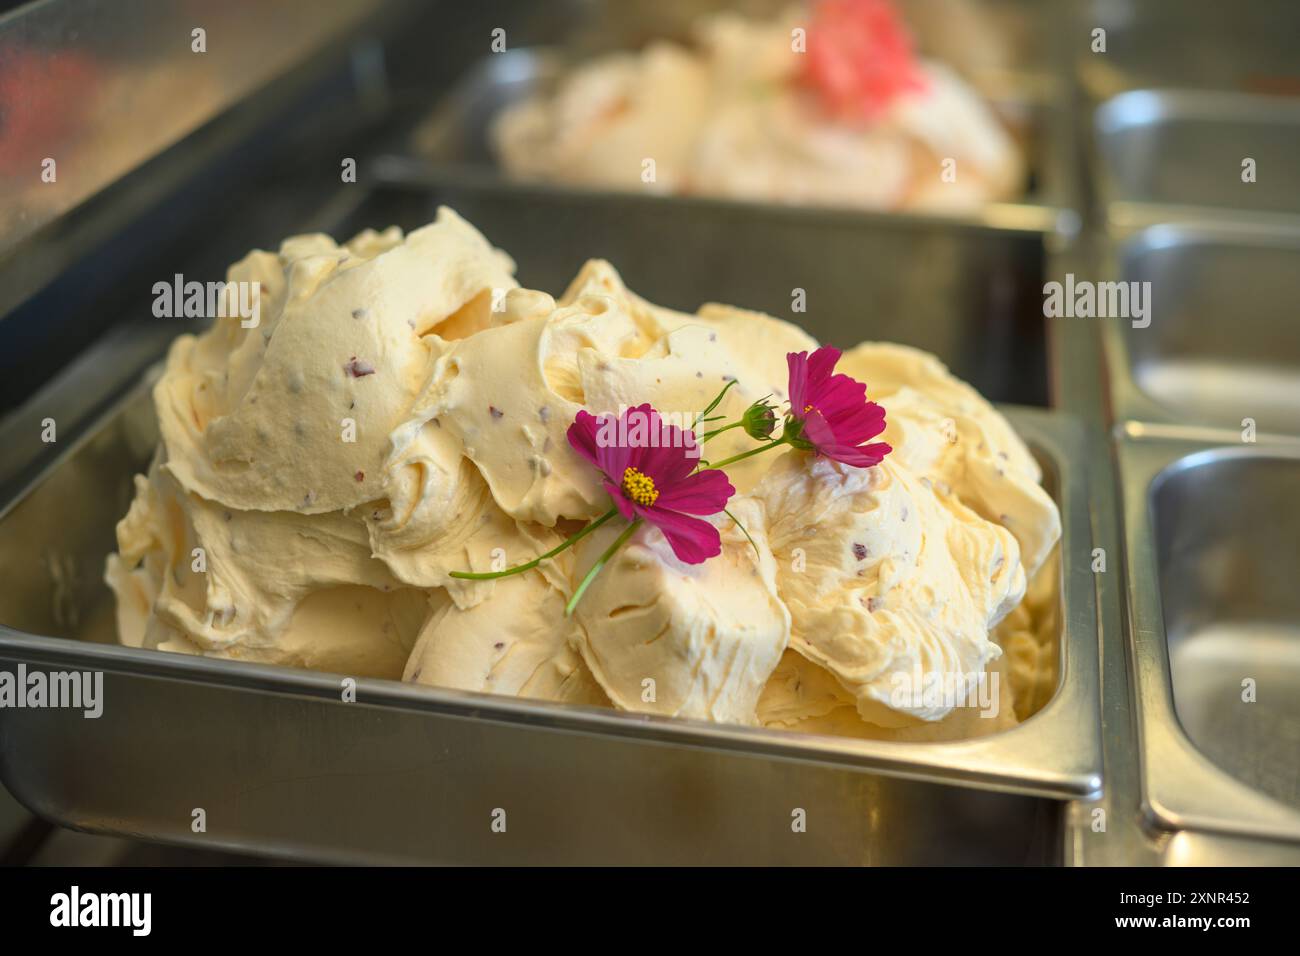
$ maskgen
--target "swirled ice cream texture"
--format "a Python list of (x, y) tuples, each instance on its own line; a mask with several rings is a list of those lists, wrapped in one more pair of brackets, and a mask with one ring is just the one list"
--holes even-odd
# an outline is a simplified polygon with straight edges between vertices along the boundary
[(496, 118), (491, 136), (502, 167), (517, 177), (581, 185), (786, 202), (847, 204), (870, 208), (966, 211), (989, 201), (1013, 198), (1023, 185), (1024, 165), (1019, 149), (994, 112), (958, 74), (935, 60), (919, 62), (926, 88), (901, 94), (875, 121), (854, 124), (830, 119), (799, 80), (804, 55), (792, 48), (793, 31), (809, 26), (807, 13), (796, 6), (772, 20), (758, 20), (727, 12), (701, 21), (692, 47), (656, 41), (640, 53), (614, 52), (580, 64), (563, 75), (555, 87), (507, 108)]
[(890, 343), (864, 343), (844, 354), (839, 369), (868, 385), (871, 396), (888, 408), (885, 438), (893, 447), (895, 459), (991, 522), (1004, 526), (1016, 537), (1026, 574), (1031, 578), (1043, 564), (1061, 534), (1059, 510), (1042, 486), (1040, 466), (1004, 417), (973, 388), (953, 376), (936, 357), (920, 350)]
[(261, 324), (245, 329), (237, 318), (223, 319), (203, 337), (182, 336), (176, 343), (154, 394), (163, 438), (170, 453), (167, 467), (186, 490), (239, 509), (317, 514), (351, 508), (382, 495), (382, 470), (390, 435), (428, 375), (429, 346), (422, 337), (445, 323), (472, 328), (486, 320), (493, 290), (514, 287), (513, 263), (450, 210), (442, 210), (437, 221), (403, 239), (396, 228), (382, 234), (364, 233), (342, 248), (321, 234), (286, 239), (278, 255), (257, 250), (229, 270), (228, 281), (261, 283)]
[[(262, 282), (262, 325), (253, 329), (223, 318), (205, 335), (178, 339), (153, 394), (161, 431), (158, 453), (118, 531), (119, 545), (106, 574), (117, 595), (121, 639), (134, 646), (407, 680), (437, 686), (695, 718), (896, 739), (945, 739), (997, 730), (1041, 705), (1055, 683), (1050, 622), (1020, 596), (1060, 534), (1054, 504), (1038, 485), (1037, 465), (1001, 415), (927, 354), (874, 342), (846, 352), (841, 370), (862, 379), (887, 410), (892, 455), (877, 469), (855, 470), (800, 452), (755, 456), (728, 471), (738, 493), (718, 523), (724, 553), (701, 566), (682, 565), (656, 530), (643, 527), (595, 580), (571, 618), (562, 609), (597, 553), (619, 532), (615, 522), (532, 572), (496, 581), (452, 579), (452, 570), (490, 571), (536, 559), (610, 506), (596, 474), (568, 445), (565, 431), (579, 408), (600, 414), (643, 402), (689, 420), (727, 385), (718, 413), (732, 421), (756, 399), (785, 400), (787, 352), (816, 348), (814, 340), (788, 321), (711, 303), (690, 314), (656, 306), (628, 290), (610, 263), (590, 260), (560, 295), (516, 287), (509, 258), (448, 210), (411, 235), (367, 232), (341, 247), (321, 235), (291, 238), (276, 252), (251, 252), (229, 275)], [(889, 693), (897, 676), (948, 668), (1013, 676), (1001, 721), (978, 721), (963, 709), (899, 704)], [(734, 429), (702, 446), (713, 461), (753, 446)]]
[[(436, 329), (462, 335), (486, 323), (494, 291), (513, 288), (513, 263), (450, 210), (442, 210), (434, 223), (403, 237), (399, 230), (364, 232), (342, 247), (320, 234), (286, 239), (278, 253), (255, 251), (230, 268), (228, 281), (259, 282), (261, 323), (247, 328), (237, 317), (221, 318), (205, 335), (178, 337), (152, 393), (160, 430), (160, 449), (148, 476), (137, 478), (136, 499), (118, 528), (119, 554), (111, 558), (108, 578), (118, 595), (123, 640), (206, 654), (387, 676), (399, 674), (422, 619), (410, 628), (404, 595), (400, 626), (389, 620), (386, 595), (407, 593), (401, 570), (374, 557), (365, 517), (382, 511), (390, 477), (385, 467), (393, 431), (426, 381)], [(360, 596), (340, 613), (339, 623), (315, 633), (294, 623), (299, 611), (315, 596), (350, 587)], [(348, 620), (357, 602), (373, 615), (380, 638), (372, 645), (369, 628)]]
[[(721, 515), (722, 555), (696, 566), (677, 561), (661, 531), (642, 527), (596, 579), (575, 611), (581, 628), (576, 644), (592, 673), (616, 705), (624, 709), (736, 723), (755, 723), (758, 699), (788, 642), (791, 616), (777, 594), (775, 561), (766, 540), (761, 507), (752, 498), (733, 499), (729, 509), (736, 521)], [(602, 528), (580, 546), (578, 568), (587, 569), (618, 532)]]
[(793, 618), (792, 646), (803, 656), (830, 671), (855, 700), (862, 719), (887, 726), (905, 715), (933, 721), (944, 717), (953, 707), (925, 702), (899, 702), (896, 691), (900, 674), (920, 684), (925, 674), (978, 675), (1001, 652), (988, 633), (1024, 596), (1025, 578), (1016, 541), (1004, 528), (986, 521), (889, 458), (873, 469), (858, 469), (792, 451), (779, 458), (754, 492), (767, 509), (769, 537), (781, 568), (777, 584)]

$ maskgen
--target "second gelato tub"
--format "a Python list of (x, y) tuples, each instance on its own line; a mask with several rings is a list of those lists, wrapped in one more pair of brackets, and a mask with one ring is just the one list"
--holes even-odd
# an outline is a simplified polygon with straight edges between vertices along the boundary
[[(670, 194), (655, 185), (629, 191), (669, 203), (694, 198), (741, 201), (768, 208), (788, 206), (852, 209), (861, 216), (924, 217), (984, 224), (994, 228), (1007, 224), (1048, 233), (1071, 232), (1077, 227), (1068, 175), (1073, 137), (1062, 108), (1043, 83), (1025, 82), (1006, 110), (1018, 116), (1017, 142), (1025, 157), (1020, 187), (991, 202), (966, 198), (943, 203), (942, 185), (927, 204), (893, 211), (866, 201), (818, 199), (810, 186), (808, 198), (780, 189), (769, 195), (730, 194), (704, 188), (687, 195)], [(495, 121), (505, 109), (553, 86), (568, 61), (563, 51), (547, 48), (523, 48), (488, 57), (475, 66), (417, 129), (408, 145), (399, 155), (432, 171), (456, 178), (466, 176), (497, 185), (523, 184), (501, 170), (493, 143)], [(534, 184), (564, 195), (587, 192), (605, 195), (614, 187), (597, 183), (582, 185), (540, 180)], [(850, 178), (860, 180), (878, 178), (880, 172), (863, 169)], [(954, 187), (962, 181), (960, 170), (951, 184), (940, 179), (941, 167), (936, 167), (935, 180)], [(729, 164), (744, 167), (745, 159), (739, 158)]]

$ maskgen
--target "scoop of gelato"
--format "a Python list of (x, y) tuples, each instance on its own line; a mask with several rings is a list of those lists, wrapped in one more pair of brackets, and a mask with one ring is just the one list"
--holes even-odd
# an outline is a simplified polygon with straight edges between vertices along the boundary
[(503, 114), (492, 130), (493, 141), (506, 166), (522, 177), (625, 189), (644, 188), (659, 192), (681, 191), (690, 173), (690, 154), (700, 124), (704, 122), (710, 90), (707, 69), (694, 55), (672, 43), (656, 42), (639, 54), (615, 53), (562, 78), (552, 96), (530, 99)]
[[(143, 625), (130, 618), (130, 641), (170, 649), (351, 672), (397, 676), (420, 625), (395, 627), (392, 606), (400, 602), (402, 623), (426, 601), (386, 596), (404, 591), (404, 581), (374, 555), (366, 518), (386, 509), (390, 436), (427, 379), (435, 329), (463, 335), (487, 323), (494, 289), (513, 287), (512, 262), (448, 209), (435, 222), (403, 239), (400, 231), (364, 232), (343, 247), (318, 234), (285, 240), (278, 255), (255, 251), (230, 269), (228, 281), (259, 283), (259, 315), (221, 317), (203, 337), (183, 336), (174, 344), (153, 394), (162, 440), (149, 475), (136, 478), (136, 500), (118, 528), (119, 551), (108, 571), (121, 607), (150, 602)], [(339, 622), (314, 630), (294, 623), (305, 615), (320, 625), (322, 608), (340, 607)], [(447, 498), (473, 497), (472, 481), (447, 482)], [(355, 606), (373, 616), (374, 628), (352, 621)], [(301, 614), (304, 601), (323, 595)]]
[[(292, 512), (275, 513), (232, 509), (185, 492), (166, 467), (166, 458), (159, 452), (147, 476), (136, 476), (136, 497), (117, 529), (119, 549), (109, 581), (118, 593), (119, 602), (148, 595), (153, 620), (201, 652), (233, 657), (258, 651), (257, 659), (275, 661), (315, 660), (326, 669), (340, 669), (341, 660), (326, 653), (306, 654), (284, 635), (300, 602), (313, 593), (354, 584), (386, 594), (402, 587), (383, 563), (371, 557), (364, 524), (356, 517), (339, 512), (310, 516)], [(355, 641), (365, 644), (364, 628)], [(348, 641), (340, 635), (338, 646), (343, 649)]]
[[(792, 648), (829, 671), (852, 694), (862, 719), (884, 726), (896, 725), (906, 715), (935, 722), (953, 710), (952, 703), (921, 698), (922, 684), (927, 675), (961, 676), (981, 673), (1001, 652), (988, 633), (1020, 601), (1026, 586), (1016, 541), (1005, 529), (987, 521), (890, 458), (873, 468), (859, 469), (795, 451), (781, 455), (753, 493), (766, 506), (769, 539), (780, 570), (777, 584), (792, 616)], [(899, 679), (911, 682), (912, 696), (899, 695)]]
[(1054, 553), (1030, 581), (1024, 601), (997, 628), (993, 637), (1003, 649), (1007, 676), (1017, 717), (1023, 721), (1045, 706), (1055, 692), (1059, 676), (1059, 551)]
[[(758, 697), (786, 646), (790, 630), (790, 615), (777, 593), (774, 561), (766, 539), (762, 508), (752, 499), (734, 498), (728, 511), (740, 522), (721, 520), (722, 554), (702, 564), (688, 565), (677, 560), (661, 532), (644, 526), (605, 566), (577, 606), (578, 648), (593, 674), (617, 708), (735, 723), (755, 723)], [(581, 544), (574, 572), (582, 575), (618, 534), (620, 529), (602, 528)]]
[(349, 509), (380, 496), (390, 433), (402, 420), (427, 378), (431, 351), (423, 336), (449, 322), (464, 330), (487, 321), (493, 290), (513, 287), (513, 263), (456, 214), (444, 208), (435, 222), (402, 238), (399, 230), (363, 234), (341, 248), (324, 236), (301, 236), (285, 241), (278, 255), (256, 251), (229, 269), (228, 282), (259, 282), (260, 319), (254, 328), (238, 316), (224, 317), (203, 337), (181, 336), (173, 347), (154, 395), (169, 469), (185, 490), (238, 509), (316, 514)]
[(493, 599), (465, 607), (435, 594), (433, 613), (424, 627), (406, 665), (403, 680), (435, 686), (606, 707), (610, 703), (575, 649), (577, 626), (563, 611), (567, 594), (536, 570), (496, 581)]
[(839, 367), (846, 373), (866, 383), (875, 400), (888, 406), (885, 440), (892, 444), (894, 461), (903, 464), (946, 494), (950, 493), (982, 517), (1007, 528), (1016, 537), (1027, 576), (1032, 577), (1042, 565), (1061, 534), (1059, 510), (1041, 485), (1041, 470), (1031, 453), (1003, 416), (968, 384), (956, 379), (934, 355), (910, 347), (887, 343), (864, 343), (844, 354)]
[(991, 660), (982, 674), (965, 686), (962, 703), (936, 722), (905, 716), (891, 718), (889, 727), (863, 720), (853, 698), (826, 669), (788, 649), (764, 690), (758, 706), (759, 722), (765, 726), (807, 733), (892, 741), (937, 742), (976, 738), (1007, 730), (1021, 722), (1013, 703), (1013, 692), (1006, 655)]
[(273, 640), (254, 633), (245, 641), (214, 648), (205, 645), (156, 610), (162, 580), (151, 560), (132, 569), (117, 555), (110, 555), (105, 576), (116, 597), (116, 617), (119, 640), (126, 646), (331, 672), (354, 677), (399, 678), (428, 612), (427, 595), (417, 589), (379, 590), (363, 586), (345, 585), (311, 592), (295, 607), (285, 627)]

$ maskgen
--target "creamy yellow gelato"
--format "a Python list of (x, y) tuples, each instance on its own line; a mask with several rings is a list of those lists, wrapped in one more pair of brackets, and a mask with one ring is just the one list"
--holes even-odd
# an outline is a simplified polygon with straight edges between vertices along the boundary
[(572, 68), (554, 87), (506, 108), (495, 120), (491, 137), (502, 168), (519, 178), (575, 185), (792, 203), (850, 205), (868, 208), (967, 211), (989, 201), (1014, 198), (1024, 185), (1024, 165), (1019, 149), (992, 109), (961, 77), (940, 62), (919, 61), (922, 88), (906, 90), (870, 121), (854, 122), (825, 114), (800, 78), (808, 53), (796, 40), (811, 25), (808, 10), (794, 6), (775, 20), (756, 20), (728, 12), (701, 21), (692, 48), (656, 41), (639, 53), (613, 52)]
[[(119, 531), (106, 576), (117, 597), (120, 639), (130, 646), (397, 679), (439, 687), (811, 732), (912, 741), (976, 736), (1012, 726), (1041, 707), (1055, 689), (1058, 515), (1032, 456), (999, 413), (929, 354), (872, 342), (844, 354), (840, 366), (885, 406), (892, 453), (874, 468), (854, 468), (799, 449), (755, 456), (725, 468), (736, 494), (710, 521), (720, 533), (721, 554), (697, 565), (682, 562), (658, 527), (641, 525), (592, 580), (571, 616), (564, 611), (590, 568), (627, 525), (616, 518), (552, 558), (542, 558), (611, 506), (601, 473), (569, 445), (568, 430), (580, 410), (605, 414), (647, 402), (685, 428), (725, 386), (716, 415), (733, 422), (758, 399), (786, 400), (788, 354), (817, 348), (806, 332), (776, 318), (712, 303), (689, 314), (655, 306), (632, 293), (607, 261), (588, 261), (560, 296), (516, 287), (511, 260), (448, 209), (411, 234), (366, 232), (341, 247), (322, 235), (291, 238), (275, 253), (255, 251), (231, 268), (230, 280), (260, 282), (261, 322), (222, 319), (203, 336), (179, 338), (153, 391), (162, 440)], [(713, 463), (756, 446), (743, 430), (732, 429), (704, 443), (699, 453)], [(453, 577), (453, 572), (488, 574), (528, 562), (533, 569), (496, 580)]]
[[(757, 700), (788, 642), (791, 616), (777, 594), (775, 561), (766, 541), (761, 506), (751, 498), (733, 499), (728, 509), (744, 526), (748, 539), (732, 519), (723, 518), (723, 554), (696, 566), (679, 562), (658, 530), (644, 530), (617, 554), (580, 603), (575, 616), (581, 628), (575, 641), (592, 672), (615, 704), (624, 709), (739, 723), (755, 723)], [(584, 570), (618, 532), (604, 528), (585, 541), (577, 557)]]

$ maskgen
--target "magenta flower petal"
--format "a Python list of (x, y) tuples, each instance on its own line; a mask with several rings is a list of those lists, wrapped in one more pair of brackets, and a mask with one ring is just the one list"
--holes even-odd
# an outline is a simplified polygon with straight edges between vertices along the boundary
[(646, 522), (655, 526), (663, 533), (677, 558), (687, 564), (699, 564), (721, 553), (721, 543), (719, 531), (710, 523), (699, 518), (656, 507), (644, 508), (637, 506), (637, 512)]
[(885, 409), (866, 398), (866, 385), (844, 374), (834, 374), (834, 368), (842, 354), (836, 348), (822, 347), (810, 353), (788, 353), (790, 412), (793, 442), (797, 446), (857, 467), (872, 467), (892, 450), (885, 442), (863, 447), (863, 443), (880, 434), (885, 428)]
[(699, 563), (721, 552), (720, 535), (714, 526), (691, 515), (712, 515), (724, 510), (735, 489), (720, 470), (697, 471), (698, 451), (693, 433), (668, 424), (651, 405), (645, 404), (627, 410), (620, 416), (595, 416), (580, 409), (566, 435), (575, 452), (598, 468), (604, 475), (603, 485), (621, 514), (628, 519), (639, 517), (662, 530), (678, 558), (687, 563)]
[(817, 450), (838, 444), (834, 430), (826, 420), (824, 416), (814, 409), (804, 414), (802, 418), (801, 436)]
[(855, 467), (864, 468), (872, 467), (879, 464), (888, 453), (892, 452), (892, 447), (887, 443), (882, 442), (863, 446), (838, 445), (819, 450), (822, 455), (833, 460)]
[(578, 410), (574, 421), (569, 427), (566, 434), (570, 444), (577, 453), (593, 465), (600, 467), (597, 442), (597, 435), (599, 427), (599, 420), (593, 415), (584, 410)]
[(831, 346), (823, 346), (814, 351), (808, 359), (808, 376), (809, 384), (814, 388), (821, 388), (832, 376), (834, 369), (842, 355), (841, 351)]
[(689, 477), (699, 460), (687, 457), (679, 438), (677, 446), (640, 448), (634, 449), (630, 463), (652, 478), (661, 491)]
[(618, 419), (610, 414), (595, 416), (583, 410), (579, 410), (567, 433), (570, 444), (579, 454), (605, 473), (607, 477), (621, 476), (628, 465), (632, 449), (619, 441)]
[(787, 353), (788, 377), (788, 396), (792, 409), (803, 409), (807, 403), (805, 399), (807, 391), (807, 359), (808, 353)]
[(818, 409), (829, 422), (867, 407), (866, 385), (842, 374), (830, 376), (818, 386), (815, 403)]
[(689, 476), (665, 488), (660, 494), (656, 502), (657, 507), (692, 515), (712, 515), (722, 511), (735, 490), (725, 474), (721, 470), (707, 469)]
[(850, 445), (860, 444), (880, 434), (885, 429), (885, 410), (875, 403), (862, 401), (855, 407), (840, 411), (827, 412), (825, 408), (821, 409), (822, 414), (834, 434), (836, 443)]
[(615, 506), (624, 517), (631, 521), (636, 515), (635, 510), (636, 506), (625, 494), (619, 484), (605, 478), (602, 485), (610, 495)]

